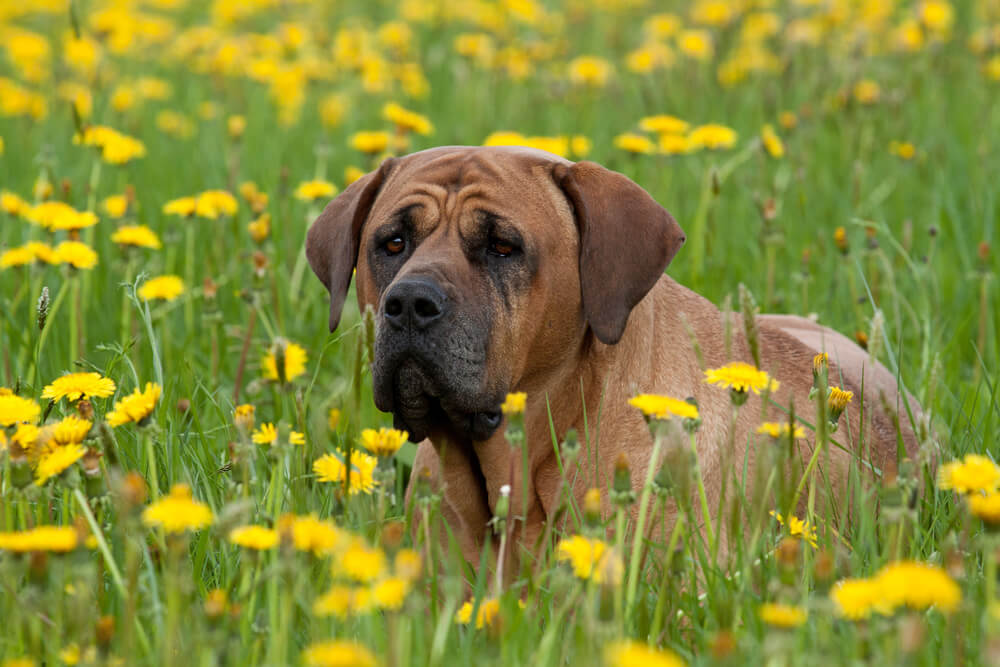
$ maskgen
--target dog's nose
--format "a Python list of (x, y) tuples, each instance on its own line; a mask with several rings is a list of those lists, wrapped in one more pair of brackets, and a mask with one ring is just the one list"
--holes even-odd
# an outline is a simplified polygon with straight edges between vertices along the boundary
[(391, 288), (386, 296), (384, 312), (386, 321), (395, 328), (404, 328), (409, 325), (418, 330), (424, 330), (443, 317), (447, 308), (447, 298), (441, 289), (432, 281), (419, 278), (411, 278), (400, 281)]

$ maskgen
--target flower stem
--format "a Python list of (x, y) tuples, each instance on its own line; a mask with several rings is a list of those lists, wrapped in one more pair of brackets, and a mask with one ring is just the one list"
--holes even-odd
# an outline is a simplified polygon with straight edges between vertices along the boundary
[(654, 445), (647, 469), (646, 477), (640, 501), (639, 510), (633, 543), (631, 558), (627, 581), (626, 609), (632, 610), (638, 586), (638, 571), (642, 550), (642, 542), (644, 537), (647, 511), (652, 490), (652, 482), (656, 472), (659, 461), (659, 455), (662, 448), (662, 438), (658, 435), (654, 441)]
[(711, 516), (700, 463), (698, 459), (695, 432), (690, 432), (690, 444), (693, 456), (695, 457), (695, 462), (696, 480), (702, 512), (709, 548), (709, 553), (715, 555), (715, 537), (711, 520)]
[(148, 428), (141, 428), (144, 447), (146, 451), (147, 457), (148, 474), (151, 493), (151, 497), (154, 502), (160, 498), (160, 490), (158, 482), (158, 475), (156, 459), (155, 448), (152, 438)]

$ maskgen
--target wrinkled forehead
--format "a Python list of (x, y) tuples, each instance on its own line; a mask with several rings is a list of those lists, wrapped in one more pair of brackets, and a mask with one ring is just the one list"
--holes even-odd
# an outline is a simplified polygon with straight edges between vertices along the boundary
[(408, 207), (420, 206), (432, 217), (450, 219), (460, 214), (476, 210), (493, 212), (525, 225), (555, 217), (568, 220), (571, 216), (568, 203), (552, 177), (552, 167), (557, 163), (570, 164), (567, 160), (545, 152), (522, 147), (441, 147), (420, 152), (399, 159), (390, 172), (372, 209), (370, 221), (383, 220)]

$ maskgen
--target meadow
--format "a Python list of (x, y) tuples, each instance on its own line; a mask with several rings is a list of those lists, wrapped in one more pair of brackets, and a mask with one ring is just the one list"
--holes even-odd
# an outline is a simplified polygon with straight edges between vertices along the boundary
[[(995, 0), (605, 0), (339, 1), (36, 0), (0, 3), (0, 665), (360, 665), (997, 664), (1000, 660), (998, 424), (1000, 420), (1000, 300), (996, 286), (1000, 224), (1000, 3)], [(919, 454), (831, 503), (813, 467), (787, 485), (759, 487), (732, 471), (742, 502), (728, 526), (734, 547), (717, 559), (696, 524), (697, 461), (651, 480), (635, 480), (638, 496), (618, 493), (611, 516), (596, 503), (570, 507), (534, 560), (500, 587), (489, 562), (465, 563), (456, 550), (423, 539), (442, 521), (433, 489), (416, 488), (417, 517), (402, 502), (415, 450), (372, 403), (369, 367), (373, 325), (350, 295), (339, 329), (327, 332), (328, 295), (309, 270), (303, 247), (307, 227), (334, 195), (388, 156), (448, 144), (522, 144), (602, 164), (632, 177), (670, 211), (689, 236), (667, 273), (752, 324), (755, 311), (805, 313), (855, 339), (896, 374), (924, 407)], [(687, 512), (665, 541), (643, 541), (625, 518), (633, 501), (651, 509), (674, 501)], [(779, 425), (751, 443), (760, 456), (790, 457), (795, 433)], [(552, 443), (571, 461), (590, 445), (591, 432)], [(663, 413), (649, 420), (654, 431), (694, 420)], [(507, 430), (518, 445), (517, 397), (511, 397)], [(828, 378), (817, 360), (818, 405), (825, 404)], [(789, 516), (802, 494), (809, 496), (808, 512)], [(610, 480), (587, 498), (622, 491)], [(830, 429), (817, 423), (815, 436), (829, 447)], [(498, 535), (518, 518), (498, 516)]]

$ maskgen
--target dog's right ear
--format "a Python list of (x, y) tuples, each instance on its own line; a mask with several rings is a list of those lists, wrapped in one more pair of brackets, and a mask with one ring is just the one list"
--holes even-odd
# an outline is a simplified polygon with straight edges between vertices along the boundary
[(367, 174), (350, 185), (343, 192), (330, 202), (309, 229), (306, 241), (306, 254), (312, 269), (330, 293), (330, 310), (329, 327), (331, 332), (337, 328), (358, 255), (361, 231), (382, 185), (395, 162), (394, 158), (386, 158), (376, 171)]

